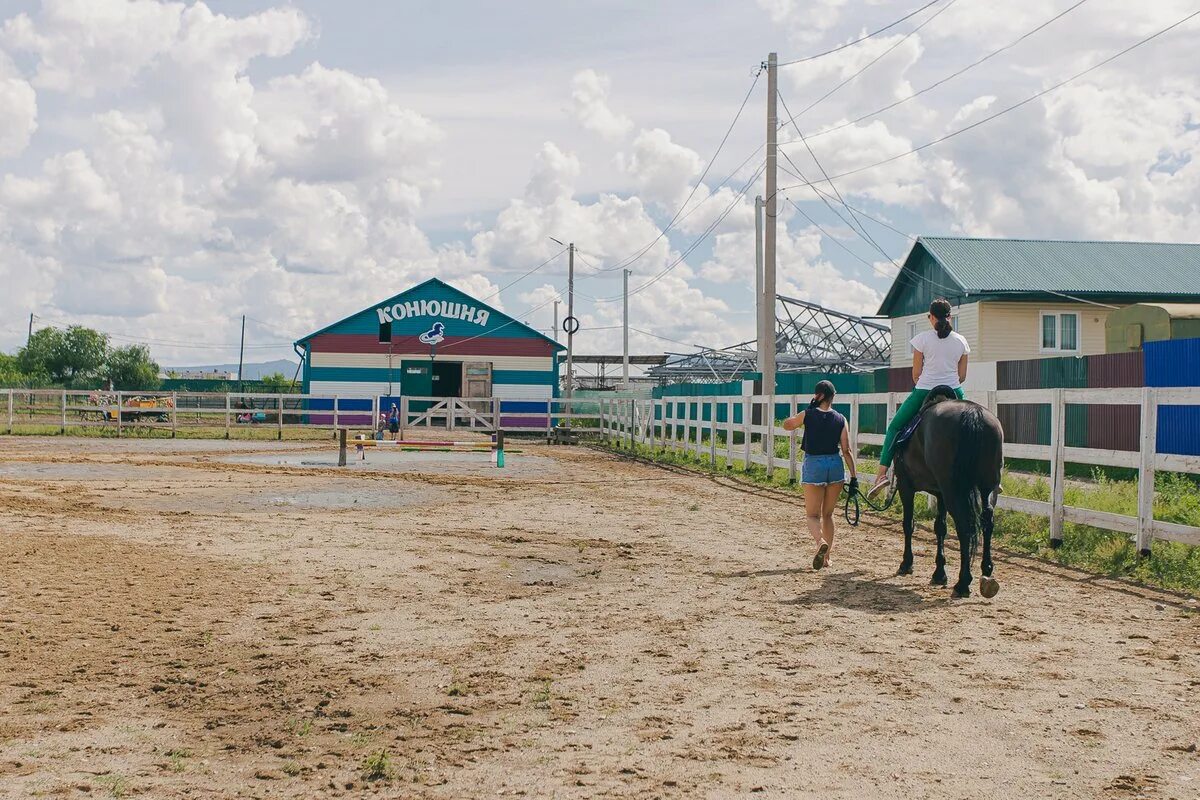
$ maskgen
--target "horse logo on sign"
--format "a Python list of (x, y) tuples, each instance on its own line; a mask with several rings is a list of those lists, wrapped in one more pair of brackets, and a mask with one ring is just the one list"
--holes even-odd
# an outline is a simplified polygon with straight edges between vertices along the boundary
[(420, 334), (418, 338), (420, 342), (434, 346), (443, 341), (445, 337), (444, 332), (445, 327), (443, 322), (434, 322), (430, 330)]

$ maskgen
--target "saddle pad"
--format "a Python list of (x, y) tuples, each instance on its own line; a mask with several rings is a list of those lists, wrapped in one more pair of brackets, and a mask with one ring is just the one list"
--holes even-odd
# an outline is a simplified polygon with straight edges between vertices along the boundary
[(911, 439), (915, 433), (923, 418), (923, 412), (919, 412), (897, 435), (894, 445), (894, 452), (898, 453), (902, 451), (904, 447)]

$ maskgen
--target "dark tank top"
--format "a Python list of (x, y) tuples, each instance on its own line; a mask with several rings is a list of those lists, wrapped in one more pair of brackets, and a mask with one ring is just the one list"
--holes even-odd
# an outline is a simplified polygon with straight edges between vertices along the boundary
[(806, 454), (816, 456), (838, 454), (840, 447), (841, 434), (846, 424), (844, 417), (836, 411), (831, 409), (827, 411), (814, 407), (806, 410), (804, 421), (804, 433), (801, 445)]

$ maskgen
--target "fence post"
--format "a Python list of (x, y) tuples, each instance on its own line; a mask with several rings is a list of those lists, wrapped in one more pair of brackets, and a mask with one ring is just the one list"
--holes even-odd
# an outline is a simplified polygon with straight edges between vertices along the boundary
[(333, 397), (333, 425), (335, 433), (338, 429), (339, 425), (339, 397), (335, 394)]
[(768, 480), (772, 479), (775, 465), (775, 448), (776, 440), (774, 420), (775, 412), (775, 394), (766, 395), (766, 406), (763, 415), (767, 433), (766, 444), (766, 473)]
[(986, 399), (986, 406), (993, 415), (998, 415), (998, 407), (996, 390), (988, 390), (985, 395)]
[(347, 430), (343, 428), (338, 430), (339, 451), (338, 462), (338, 466), (343, 467), (347, 465)]
[(1155, 491), (1155, 471), (1157, 435), (1157, 394), (1154, 388), (1147, 387), (1142, 389), (1141, 413), (1140, 417), (1141, 435), (1140, 457), (1138, 483), (1138, 524), (1136, 545), (1140, 556), (1147, 557), (1151, 554), (1154, 521), (1153, 510)]
[(734, 459), (734, 434), (735, 430), (734, 413), (734, 401), (728, 398), (725, 402), (727, 415), (726, 430), (726, 470), (732, 470)]
[(860, 421), (860, 404), (858, 395), (856, 394), (851, 396), (850, 403), (850, 416), (848, 420), (849, 431), (848, 436), (851, 452), (856, 460), (859, 452), (858, 447), (858, 441)]
[[(797, 481), (798, 438), (797, 431), (794, 430), (789, 433), (789, 463), (788, 476), (789, 484), (794, 485)], [(798, 404), (798, 395), (791, 395), (789, 400), (788, 409), (788, 417), (795, 415)]]
[(14, 392), (11, 388), (7, 393), (7, 430), (9, 435), (13, 434), (14, 426)]
[(630, 416), (628, 434), (629, 444), (629, 448), (632, 453), (636, 448), (636, 442), (638, 419), (638, 402), (636, 398), (630, 398), (628, 401)]
[(402, 441), (405, 437), (405, 431), (409, 418), (409, 404), (408, 397), (402, 395), (399, 413), (399, 429), (398, 436)]
[(277, 430), (277, 439), (282, 442), (283, 432), (283, 397), (281, 394), (276, 396), (277, 404), (277, 421), (278, 425)]
[(1051, 480), (1050, 546), (1056, 549), (1063, 541), (1065, 477), (1064, 451), (1065, 441), (1065, 403), (1062, 389), (1053, 389), (1052, 393), (1051, 416), (1050, 466)]
[(491, 400), (492, 416), (492, 429), (498, 433), (502, 431), (501, 418), (501, 401), (497, 398), (493, 397)]
[(177, 438), (177, 414), (178, 402), (177, 391), (172, 391), (171, 396), (171, 415), (172, 435), (172, 439)]
[(753, 396), (743, 396), (743, 433), (744, 437), (743, 446), (743, 468), (745, 472), (749, 472), (751, 468), (751, 449), (753, 400)]
[(67, 417), (67, 392), (64, 388), (62, 392), (61, 401), (61, 424), (60, 431), (61, 435), (65, 435), (66, 431)]
[(891, 422), (897, 409), (897, 393), (893, 392), (888, 392), (885, 416), (885, 429)]
[(224, 415), (225, 427), (225, 438), (227, 441), (230, 437), (231, 408), (230, 395), (227, 391), (225, 395), (225, 411)]
[(711, 466), (715, 468), (716, 464), (717, 440), (718, 429), (717, 424), (718, 415), (717, 411), (718, 407), (718, 401), (714, 399), (710, 401), (710, 434), (709, 453)]
[(122, 391), (116, 391), (116, 407), (117, 429), (117, 437), (121, 438), (123, 430), (123, 416), (122, 411), (123, 407), (122, 396)]

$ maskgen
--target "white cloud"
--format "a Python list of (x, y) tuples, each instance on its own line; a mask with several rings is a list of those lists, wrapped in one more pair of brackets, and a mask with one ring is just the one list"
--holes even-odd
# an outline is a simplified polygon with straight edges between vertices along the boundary
[(704, 161), (694, 150), (675, 143), (667, 131), (657, 128), (641, 131), (632, 143), (632, 153), (619, 155), (619, 165), (633, 180), (640, 193), (652, 201), (670, 204), (680, 202), (690, 187), (690, 182), (702, 171)]
[(572, 93), (573, 109), (577, 121), (585, 128), (609, 139), (618, 139), (626, 135), (633, 128), (633, 122), (628, 117), (616, 113), (609, 108), (608, 99), (611, 86), (610, 78), (591, 69), (585, 69), (575, 74), (572, 83)]
[(4, 52), (0, 49), (0, 120), (4, 121), (0, 126), (0, 158), (16, 156), (24, 151), (37, 127), (37, 100), (36, 93), (30, 84), (20, 76), (15, 66)]

